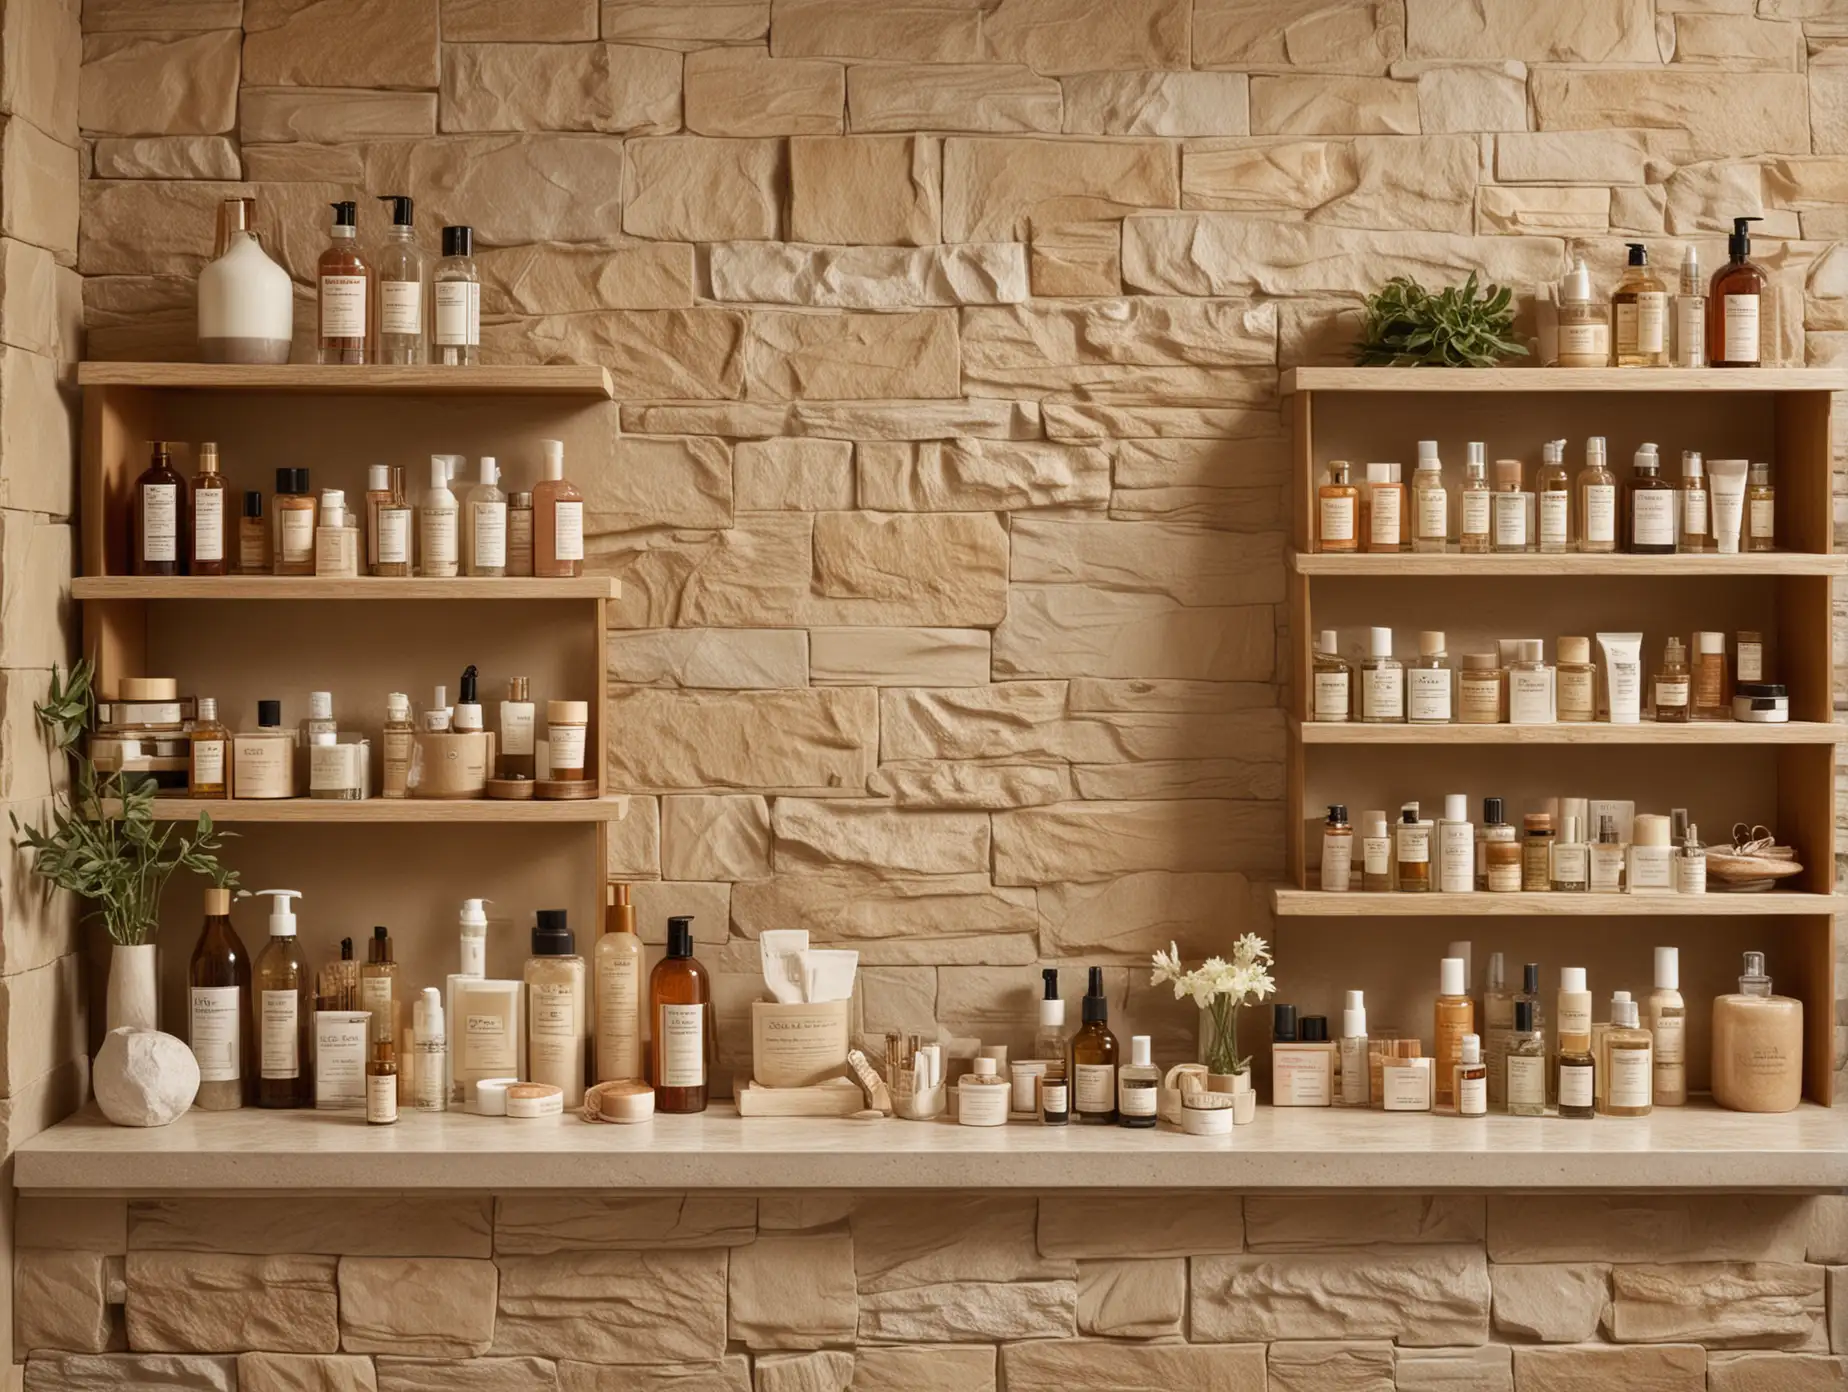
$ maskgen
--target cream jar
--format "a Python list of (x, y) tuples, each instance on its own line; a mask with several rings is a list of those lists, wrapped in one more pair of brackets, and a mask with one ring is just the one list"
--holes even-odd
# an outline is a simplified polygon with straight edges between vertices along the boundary
[(1789, 705), (1786, 685), (1776, 683), (1755, 683), (1741, 682), (1735, 685), (1733, 701), (1734, 720), (1757, 723), (1787, 723), (1789, 719)]
[(549, 778), (553, 780), (582, 780), (585, 776), (589, 711), (588, 701), (551, 700), (547, 702)]
[(958, 1085), (958, 1121), (964, 1126), (1001, 1126), (1006, 1124), (1012, 1090), (1007, 1082), (998, 1075), (996, 1060), (986, 1057), (973, 1059), (973, 1070), (962, 1078)]
[(1183, 1094), (1180, 1117), (1182, 1133), (1195, 1136), (1226, 1135), (1232, 1132), (1236, 1099), (1234, 1094), (1202, 1091), (1190, 1091)]

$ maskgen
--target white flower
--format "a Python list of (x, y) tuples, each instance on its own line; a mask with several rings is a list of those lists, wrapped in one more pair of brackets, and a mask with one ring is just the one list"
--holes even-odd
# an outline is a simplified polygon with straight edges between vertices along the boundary
[(1235, 944), (1231, 962), (1220, 956), (1210, 957), (1199, 967), (1191, 971), (1184, 970), (1176, 945), (1172, 942), (1167, 950), (1152, 954), (1151, 984), (1172, 983), (1176, 1000), (1191, 997), (1199, 1008), (1205, 1009), (1222, 997), (1236, 1007), (1268, 997), (1275, 989), (1275, 983), (1268, 970), (1272, 957), (1267, 943), (1256, 934), (1245, 934)]

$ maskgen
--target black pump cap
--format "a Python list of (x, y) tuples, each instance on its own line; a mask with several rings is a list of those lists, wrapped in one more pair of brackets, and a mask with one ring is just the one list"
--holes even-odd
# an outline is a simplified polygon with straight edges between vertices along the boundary
[(244, 493), (243, 508), (243, 517), (257, 519), (263, 518), (263, 496), (260, 490), (248, 490)]
[(1082, 1019), (1084, 1023), (1101, 1022), (1107, 1021), (1107, 1000), (1104, 991), (1102, 967), (1094, 967), (1089, 968), (1087, 992), (1082, 1001)]
[(1056, 968), (1047, 968), (1042, 971), (1044, 1000), (1055, 1001), (1059, 999), (1059, 983), (1058, 972)]
[(1750, 224), (1763, 219), (1756, 217), (1735, 217), (1733, 220), (1734, 228), (1728, 239), (1728, 254), (1734, 262), (1742, 262), (1750, 256)]
[(276, 475), (276, 490), (278, 494), (306, 495), (309, 491), (309, 471), (303, 467), (277, 468)]
[(478, 671), (476, 665), (471, 664), (462, 671), (459, 687), (459, 704), (478, 704)]
[(357, 207), (355, 201), (339, 201), (331, 203), (334, 213), (334, 225), (352, 227), (356, 226)]
[(441, 236), (443, 257), (467, 257), (472, 255), (472, 227), (465, 225), (443, 226)]
[(668, 936), (667, 957), (671, 959), (689, 959), (693, 956), (692, 916), (673, 916), (668, 919)]
[(258, 701), (258, 722), (260, 727), (281, 727), (281, 700), (268, 699)]
[(354, 951), (354, 946), (352, 938), (348, 937), (341, 940), (340, 949), (340, 961), (353, 961)]
[(1503, 800), (1498, 797), (1485, 797), (1483, 804), (1483, 817), (1485, 824), (1500, 824), (1503, 820)]
[(1648, 266), (1648, 258), (1646, 244), (1638, 242), (1625, 243), (1629, 249), (1628, 260), (1628, 266)]
[(1273, 1006), (1273, 1042), (1297, 1042), (1298, 1038), (1297, 1008), (1293, 1005), (1277, 1004)]
[(1537, 995), (1539, 991), (1539, 963), (1526, 963), (1523, 967), (1523, 992), (1530, 995)]
[(1520, 1033), (1532, 1033), (1535, 1028), (1534, 1020), (1535, 1002), (1527, 1000), (1519, 1000), (1514, 1003), (1514, 1028)]
[(392, 944), (388, 927), (379, 925), (374, 928), (373, 938), (369, 944), (369, 962), (388, 963), (393, 961)]
[(567, 910), (550, 909), (536, 911), (536, 922), (531, 935), (531, 950), (533, 956), (573, 955), (574, 950), (574, 937), (567, 925)]
[(1334, 825), (1348, 822), (1349, 816), (1347, 807), (1342, 804), (1330, 804), (1328, 810), (1327, 824)]
[(411, 227), (413, 223), (413, 200), (410, 196), (400, 195), (378, 195), (378, 201), (391, 203), (392, 219), (395, 226)]
[(1326, 1016), (1312, 1015), (1300, 1018), (1299, 1042), (1328, 1042), (1328, 1028)]

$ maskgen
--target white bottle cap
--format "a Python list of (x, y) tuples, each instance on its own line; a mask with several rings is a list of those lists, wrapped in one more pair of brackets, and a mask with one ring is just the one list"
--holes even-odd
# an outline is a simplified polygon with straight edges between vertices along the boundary
[(1466, 994), (1466, 970), (1464, 960), (1460, 957), (1443, 957), (1440, 968), (1440, 993), (1449, 996), (1458, 996)]
[(437, 685), (434, 689), (434, 698), (430, 709), (434, 711), (445, 711), (449, 709), (445, 685)]
[(1442, 631), (1425, 631), (1420, 633), (1419, 648), (1421, 656), (1431, 656), (1442, 655), (1445, 651), (1446, 634)]
[(1136, 1067), (1151, 1067), (1151, 1042), (1149, 1036), (1132, 1036), (1131, 1047), (1131, 1066)]
[(1345, 997), (1345, 1007), (1343, 1012), (1342, 1037), (1364, 1037), (1367, 1033), (1367, 1019), (1364, 1001), (1364, 992), (1360, 990), (1347, 990)]
[(1468, 803), (1467, 794), (1446, 794), (1444, 816), (1446, 821), (1457, 822), (1468, 822)]
[(284, 889), (257, 891), (255, 897), (268, 896), (272, 898), (272, 906), (268, 921), (269, 935), (279, 937), (292, 937), (296, 936), (297, 922), (291, 901), (303, 897), (300, 891)]
[(1696, 644), (1697, 652), (1702, 655), (1716, 655), (1725, 653), (1725, 636), (1723, 632), (1703, 631), (1696, 634)]
[(337, 742), (337, 737), (334, 731), (316, 731), (312, 737), (312, 746), (317, 747), (333, 747)]
[(1386, 811), (1364, 811), (1362, 819), (1362, 836), (1367, 837), (1384, 837), (1388, 835), (1388, 823)]
[(1602, 466), (1606, 459), (1606, 438), (1594, 436), (1587, 439), (1586, 448), (1586, 456), (1588, 465), (1594, 462)]
[(1065, 1002), (1061, 999), (1048, 1000), (1042, 999), (1039, 1003), (1039, 1023), (1042, 1028), (1063, 1028), (1065, 1021)]
[(1370, 655), (1375, 658), (1388, 658), (1392, 656), (1392, 629), (1384, 627), (1372, 627), (1370, 637)]
[(973, 1075), (977, 1077), (997, 1077), (997, 1059), (983, 1056), (973, 1059)]
[(1656, 444), (1652, 442), (1645, 442), (1636, 451), (1633, 457), (1633, 463), (1640, 465), (1646, 464), (1652, 467), (1659, 467), (1659, 452)]
[(410, 701), (407, 694), (394, 692), (388, 694), (387, 719), (393, 721), (408, 720), (410, 716)]
[(462, 930), (470, 935), (485, 934), (488, 921), (485, 912), (485, 904), (492, 901), (484, 898), (471, 898), (463, 901), (459, 919)]
[(448, 456), (440, 455), (432, 455), (430, 461), (430, 486), (434, 489), (442, 489), (447, 487), (450, 465)]
[(375, 464), (368, 467), (368, 492), (374, 492), (389, 491), (391, 486), (390, 465)]
[(1684, 451), (1682, 457), (1682, 466), (1684, 475), (1690, 478), (1701, 478), (1704, 472), (1703, 457), (1699, 451)]
[(1585, 262), (1581, 257), (1567, 276), (1561, 286), (1561, 302), (1589, 302), (1591, 298), (1591, 288), (1589, 272)]
[(1486, 461), (1484, 441), (1469, 441), (1467, 445), (1466, 463), (1472, 465), (1485, 465)]
[(1335, 630), (1321, 630), (1318, 637), (1317, 646), (1317, 652), (1332, 655), (1338, 651), (1338, 638)]
[(197, 703), (197, 715), (199, 721), (215, 721), (217, 715), (215, 698), (209, 697), (199, 697)]
[(563, 442), (558, 440), (541, 440), (544, 457), (544, 479), (555, 481), (563, 479)]
[(1537, 663), (1543, 661), (1543, 640), (1521, 640), (1521, 658), (1522, 662)]
[(1584, 993), (1587, 989), (1586, 969), (1582, 967), (1562, 967), (1560, 977), (1560, 991), (1568, 993)]
[(1580, 819), (1576, 816), (1567, 814), (1562, 817), (1563, 829), (1560, 839), (1561, 844), (1575, 844), (1579, 841), (1580, 825)]
[(1436, 461), (1439, 456), (1439, 446), (1437, 440), (1421, 440), (1417, 442), (1418, 458), (1421, 463), (1428, 461)]
[(432, 1040), (443, 1037), (445, 1033), (445, 1025), (441, 995), (435, 987), (425, 987), (421, 993), (421, 997), (415, 1004), (413, 1026), (416, 1034)]
[(499, 470), (495, 457), (489, 456), (483, 456), (480, 460), (480, 483), (491, 486), (498, 483), (499, 477)]
[(1657, 989), (1679, 990), (1679, 959), (1678, 948), (1658, 946), (1654, 950), (1654, 984)]
[(1462, 1037), (1461, 1044), (1461, 1062), (1465, 1064), (1478, 1064), (1482, 1062), (1481, 1055), (1480, 1037), (1475, 1034), (1467, 1034)]
[(310, 692), (309, 705), (309, 715), (311, 719), (331, 719), (333, 715), (331, 692), (323, 691)]

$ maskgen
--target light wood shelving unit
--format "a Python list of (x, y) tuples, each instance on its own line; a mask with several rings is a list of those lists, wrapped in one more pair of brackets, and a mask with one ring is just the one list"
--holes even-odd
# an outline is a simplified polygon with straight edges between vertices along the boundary
[[(1284, 374), (1296, 432), (1289, 590), (1292, 640), (1288, 770), (1287, 884), (1274, 892), (1280, 972), (1330, 988), (1298, 1007), (1336, 1016), (1341, 988), (1371, 984), (1370, 1013), (1413, 1032), (1429, 1016), (1438, 958), (1452, 937), (1471, 931), (1479, 983), (1489, 949), (1502, 951), (1510, 973), (1537, 959), (1549, 1003), (1561, 964), (1586, 964), (1601, 1018), (1612, 989), (1648, 990), (1652, 945), (1679, 944), (1690, 1013), (1690, 1081), (1706, 1086), (1705, 998), (1732, 987), (1743, 949), (1766, 950), (1776, 989), (1805, 1001), (1805, 1095), (1831, 1101), (1835, 976), (1835, 748), (1848, 732), (1832, 711), (1832, 597), (1848, 562), (1832, 553), (1831, 393), (1848, 389), (1848, 374), (1830, 370), (1427, 370), (1299, 368)], [(1587, 435), (1603, 435), (1621, 486), (1637, 445), (1654, 440), (1672, 478), (1682, 449), (1773, 462), (1779, 551), (1731, 556), (1315, 554), (1316, 490), (1329, 459), (1402, 459), (1408, 482), (1417, 439), (1438, 438), (1454, 505), (1467, 440), (1534, 465), (1542, 440), (1566, 437), (1568, 468), (1576, 475)], [(1418, 630), (1444, 629), (1452, 662), (1499, 637), (1543, 637), (1551, 659), (1558, 634), (1642, 630), (1646, 671), (1654, 670), (1666, 636), (1708, 629), (1764, 631), (1777, 678), (1790, 688), (1791, 724), (1382, 725), (1314, 723), (1308, 709), (1316, 632), (1336, 628), (1350, 657), (1369, 625), (1393, 626), (1399, 655), (1414, 651)], [(1484, 796), (1502, 796), (1511, 823), (1542, 799), (1564, 796), (1634, 799), (1640, 812), (1685, 805), (1713, 842), (1737, 820), (1765, 823), (1796, 850), (1806, 870), (1777, 893), (1688, 896), (1325, 893), (1315, 888), (1324, 804), (1346, 803), (1358, 830), (1360, 814), (1414, 800), (1436, 811), (1447, 793), (1466, 792), (1476, 819)], [(1389, 934), (1357, 931), (1365, 918), (1395, 920)]]
[[(528, 675), (534, 700), (585, 699), (592, 708), (589, 749), (600, 752), (607, 704), (606, 618), (622, 589), (611, 577), (326, 580), (310, 577), (132, 577), (127, 572), (126, 503), (153, 438), (182, 442), (181, 471), (192, 479), (191, 445), (216, 440), (234, 501), (253, 488), (271, 497), (277, 467), (308, 467), (313, 488), (344, 487), (351, 505), (363, 497), (367, 464), (403, 464), (410, 493), (421, 492), (430, 453), (495, 454), (512, 492), (538, 480), (540, 437), (565, 439), (568, 469), (606, 458), (616, 410), (609, 374), (601, 366), (423, 368), (87, 363), (78, 372), (83, 391), (82, 566), (72, 594), (82, 605), (85, 649), (98, 658), (100, 691), (131, 675), (173, 675), (187, 694), (218, 697), (221, 720), (234, 730), (254, 725), (257, 698), (281, 698), (289, 726), (306, 713), (306, 692), (331, 689), (340, 726), (372, 738), (376, 787), (386, 692), (406, 691), (420, 709), (440, 682), (455, 696), (462, 667), (475, 663), (490, 727), (509, 676)], [(611, 824), (628, 814), (629, 800), (607, 788), (607, 760), (596, 757), (597, 797), (577, 800), (156, 801), (157, 818), (184, 823), (207, 811), (234, 836), (227, 855), (252, 890), (278, 884), (303, 890), (301, 933), (312, 965), (335, 956), (340, 937), (369, 938), (373, 923), (390, 925), (407, 981), (438, 985), (455, 966), (455, 915), (464, 896), (492, 899), (488, 974), (517, 976), (533, 907), (567, 907), (581, 945), (588, 947), (599, 920)], [(174, 880), (162, 914), (163, 1014), (183, 1021), (183, 975), (200, 919), (194, 885)], [(240, 906), (236, 926), (253, 955), (265, 940), (261, 911)]]

